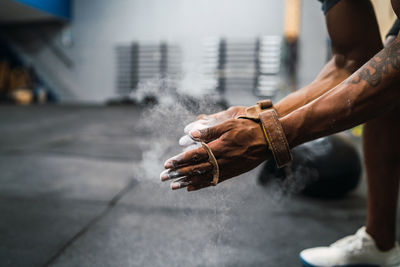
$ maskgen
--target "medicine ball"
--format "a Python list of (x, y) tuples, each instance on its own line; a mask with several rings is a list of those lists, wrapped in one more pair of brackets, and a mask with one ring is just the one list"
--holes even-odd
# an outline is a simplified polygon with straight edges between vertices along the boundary
[[(259, 180), (262, 185), (267, 185), (273, 181), (283, 181), (291, 177), (287, 184), (292, 188), (299, 188), (299, 193), (310, 196), (322, 198), (335, 198), (343, 196), (356, 188), (360, 180), (361, 172), (361, 163), (359, 154), (355, 146), (348, 137), (338, 134), (317, 139), (301, 145), (292, 150), (293, 160), (291, 164), (278, 170), (273, 159), (266, 162), (259, 176)], [(296, 186), (289, 185), (289, 183), (296, 183)]]

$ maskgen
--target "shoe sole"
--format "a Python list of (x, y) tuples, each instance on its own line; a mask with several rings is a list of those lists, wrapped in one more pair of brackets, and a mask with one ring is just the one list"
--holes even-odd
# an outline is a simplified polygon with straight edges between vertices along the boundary
[[(331, 267), (380, 267), (380, 265), (370, 264), (352, 264), (350, 265), (336, 265)], [(323, 266), (319, 266), (313, 265), (304, 260), (300, 255), (299, 257), (301, 262), (303, 266), (304, 267), (321, 267)]]

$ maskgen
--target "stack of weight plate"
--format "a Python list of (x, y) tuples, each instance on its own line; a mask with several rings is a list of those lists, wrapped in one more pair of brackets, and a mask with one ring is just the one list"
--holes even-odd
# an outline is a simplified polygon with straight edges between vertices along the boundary
[(281, 56), (281, 42), (282, 38), (279, 36), (263, 36), (258, 41), (257, 75), (256, 80), (255, 94), (259, 96), (268, 97), (274, 96), (279, 86), (280, 80)]
[(222, 41), (218, 38), (211, 37), (204, 40), (203, 45), (203, 78), (202, 85), (205, 95), (214, 94), (218, 94), (222, 93), (223, 89), (222, 79), (220, 79), (220, 73), (222, 70), (222, 66), (220, 63), (220, 55), (222, 52), (220, 50), (222, 46)]
[(204, 59), (203, 63), (204, 67), (205, 85), (206, 92), (215, 92), (220, 94), (235, 95), (248, 94), (266, 97), (270, 97), (274, 96), (279, 86), (279, 82), (281, 50), (281, 37), (277, 36), (265, 36), (260, 38), (251, 40), (240, 40), (212, 38), (206, 39), (203, 46), (204, 52)]
[(181, 70), (181, 52), (179, 47), (175, 45), (170, 45), (166, 43), (138, 43), (136, 42), (128, 45), (120, 45), (116, 47), (117, 67), (117, 93), (121, 95), (128, 95), (137, 89), (139, 85), (149, 82), (153, 82), (158, 85), (168, 87), (175, 83)]
[(116, 75), (117, 75), (116, 82), (117, 93), (121, 95), (129, 95), (133, 91), (136, 86), (137, 82), (137, 77), (133, 77), (132, 69), (135, 68), (133, 60), (133, 56), (134, 44), (130, 45), (120, 45), (116, 47), (116, 66), (117, 64)]

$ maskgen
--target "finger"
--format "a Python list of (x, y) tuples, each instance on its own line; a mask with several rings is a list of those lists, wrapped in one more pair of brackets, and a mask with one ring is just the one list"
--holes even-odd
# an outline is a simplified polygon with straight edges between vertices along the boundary
[[(208, 161), (209, 157), (208, 152), (202, 147), (194, 149), (184, 152), (180, 153), (180, 154), (170, 158), (164, 164), (164, 169), (177, 169), (182, 167), (192, 165), (196, 165)], [(225, 154), (226, 148), (224, 144), (218, 140), (213, 141), (207, 144), (211, 151), (213, 152), (214, 156), (218, 159)]]
[(170, 186), (171, 189), (174, 190), (180, 189), (191, 185), (192, 183), (192, 181), (191, 180), (187, 180), (185, 176), (184, 178), (178, 179), (171, 183)]
[(181, 176), (191, 177), (196, 176), (207, 176), (205, 175), (211, 176), (214, 166), (209, 162), (204, 162), (206, 163), (201, 163), (196, 165), (192, 165), (180, 168), (175, 170), (175, 172)]
[(187, 151), (195, 149), (201, 147), (201, 144), (197, 142), (195, 143), (194, 144), (187, 147), (184, 147), (183, 150), (184, 152), (188, 152)]
[(214, 168), (212, 164), (208, 162), (203, 163), (199, 164), (193, 166), (193, 165), (188, 166), (177, 169), (171, 169), (164, 171), (160, 174), (160, 177), (161, 181), (165, 181), (182, 177), (190, 177), (197, 176), (210, 175), (212, 172), (213, 168)]
[(212, 178), (211, 176), (197, 176), (193, 177), (184, 177), (176, 180), (171, 183), (170, 186), (172, 190), (180, 189), (185, 187), (192, 186), (198, 187), (203, 186), (210, 185)]
[(181, 178), (185, 176), (179, 174), (177, 171), (173, 170), (169, 169), (171, 170), (166, 170), (161, 173), (160, 175), (160, 179), (162, 182), (167, 181), (173, 179)]
[(208, 115), (206, 114), (201, 114), (197, 116), (196, 119), (196, 120), (207, 119)]
[(179, 140), (179, 145), (182, 146), (186, 147), (192, 145), (196, 143), (196, 141), (194, 141), (189, 135), (186, 135), (182, 136)]
[(231, 129), (232, 122), (233, 121), (229, 120), (227, 121), (214, 126), (205, 128), (206, 129), (198, 130), (196, 129), (189, 132), (189, 135), (196, 141), (200, 141), (205, 142), (207, 143), (217, 139), (223, 134)]
[(208, 127), (208, 123), (209, 121), (203, 119), (201, 120), (200, 120), (192, 122), (185, 127), (184, 129), (184, 133), (187, 134), (191, 131), (196, 129), (200, 130)]
[(168, 169), (175, 168), (191, 164), (196, 164), (208, 160), (208, 154), (204, 148), (200, 147), (198, 148), (184, 152), (167, 160), (164, 165), (165, 169)]

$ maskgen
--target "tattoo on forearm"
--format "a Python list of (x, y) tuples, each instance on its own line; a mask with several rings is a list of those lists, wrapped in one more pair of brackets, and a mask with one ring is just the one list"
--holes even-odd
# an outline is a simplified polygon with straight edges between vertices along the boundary
[(400, 41), (395, 41), (389, 47), (385, 48), (376, 55), (365, 65), (358, 71), (353, 75), (352, 75), (348, 81), (349, 83), (356, 84), (360, 83), (363, 80), (373, 87), (378, 86), (381, 82), (384, 75), (389, 73), (390, 67), (396, 70), (400, 70)]

